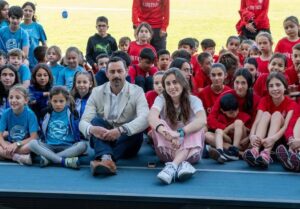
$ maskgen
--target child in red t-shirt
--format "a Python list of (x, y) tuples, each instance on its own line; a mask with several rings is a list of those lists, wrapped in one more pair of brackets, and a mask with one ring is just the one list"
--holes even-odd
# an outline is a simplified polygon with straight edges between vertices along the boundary
[(288, 89), (288, 85), (287, 81), (285, 77), (282, 73), (277, 72), (273, 72), (269, 74), (267, 79), (268, 95), (262, 98), (258, 106), (258, 111), (254, 122), (251, 129), (249, 137), (252, 148), (245, 151), (243, 157), (246, 162), (251, 166), (256, 166), (264, 168), (267, 168), (269, 164), (272, 160), (270, 154), (272, 149), (274, 145), (284, 134), (288, 126), (289, 122), (297, 108), (297, 104), (292, 99), (284, 95)]
[(169, 67), (171, 60), (170, 53), (169, 51), (165, 49), (162, 49), (157, 52), (158, 59), (157, 63), (157, 67), (159, 71), (166, 71)]
[(256, 37), (256, 42), (261, 53), (261, 55), (257, 58), (258, 68), (258, 72), (261, 73), (269, 73), (268, 68), (268, 64), (271, 57), (273, 53), (272, 49), (273, 41), (271, 34), (267, 32), (260, 32)]
[(292, 58), (292, 50), (293, 46), (299, 43), (300, 43), (300, 28), (298, 18), (294, 16), (290, 16), (286, 18), (283, 23), (284, 29), (287, 36), (278, 41), (277, 46), (276, 44), (275, 52), (283, 53), (287, 58), (288, 62), (287, 66), (289, 67), (293, 65)]
[[(285, 72), (287, 62), (286, 59), (285, 55), (278, 53), (274, 53), (276, 54), (273, 54), (268, 65), (268, 68), (269, 72), (280, 72), (284, 74), (288, 83), (289, 84), (290, 84), (288, 75)], [(254, 92), (259, 96), (262, 97), (268, 95), (268, 90), (266, 84), (266, 83), (269, 73), (262, 73), (257, 79), (253, 87)]]
[[(220, 123), (216, 124), (208, 123), (209, 128), (215, 132), (206, 132), (206, 142), (217, 148), (210, 148), (209, 152), (210, 158), (214, 159), (220, 163), (223, 163), (228, 160), (239, 160), (239, 149), (245, 149), (249, 142), (249, 140), (247, 137), (247, 129), (245, 125), (250, 120), (251, 116), (246, 113), (239, 111), (239, 105), (236, 97), (232, 94), (229, 93), (224, 95), (220, 98), (220, 106), (221, 110), (217, 116), (216, 114), (216, 118)], [(227, 149), (223, 150), (224, 145)], [(210, 114), (208, 117), (212, 117)]]
[(210, 113), (213, 106), (217, 100), (218, 97), (224, 92), (225, 92), (232, 89), (224, 84), (224, 80), (227, 76), (226, 69), (224, 65), (220, 63), (216, 63), (212, 65), (212, 68), (209, 77), (212, 83), (212, 84), (207, 86), (199, 93), (199, 97), (202, 101), (205, 110), (207, 115)]
[(141, 23), (137, 28), (135, 32), (136, 41), (131, 41), (128, 50), (128, 54), (130, 55), (131, 61), (132, 59), (131, 65), (138, 64), (139, 60), (139, 56), (142, 49), (144, 48), (148, 48), (152, 49), (156, 58), (156, 51), (152, 45), (151, 46), (150, 41), (153, 35), (153, 32), (150, 25), (147, 23)]
[(148, 91), (153, 89), (153, 75), (159, 70), (154, 66), (155, 56), (155, 55), (151, 48), (145, 48), (143, 49), (142, 49), (140, 54), (139, 57), (139, 62), (137, 65), (133, 65), (129, 67), (128, 73), (129, 77), (130, 75), (131, 83), (134, 83), (139, 86), (142, 87), (145, 93)]
[(287, 68), (286, 73), (289, 76), (290, 82), (293, 86), (294, 84), (294, 88), (297, 89), (297, 85), (299, 84), (299, 80), (297, 74), (298, 68), (299, 70), (300, 62), (300, 43), (295, 45), (294, 45), (292, 49), (292, 59), (293, 65)]
[(193, 82), (194, 88), (194, 93), (197, 95), (207, 86), (211, 84), (211, 80), (209, 79), (209, 75), (211, 70), (212, 62), (213, 64), (213, 59), (210, 53), (206, 52), (202, 52), (198, 57), (198, 64), (200, 65), (200, 69), (196, 72), (194, 72)]
[(251, 57), (248, 57), (244, 62), (244, 68), (245, 68), (251, 73), (252, 77), (252, 82), (254, 86), (255, 84), (255, 83), (258, 77), (258, 74), (257, 69), (258, 65), (255, 58)]
[(239, 61), (238, 57), (233, 54), (234, 53), (229, 52), (225, 52), (221, 54), (220, 53), (219, 62), (220, 63), (222, 63), (226, 68), (227, 76), (225, 79), (224, 84), (230, 87), (233, 87), (233, 80), (234, 74), (237, 70), (239, 67)]
[(226, 45), (227, 51), (231, 52), (232, 53), (239, 58), (240, 65), (241, 64), (242, 64), (241, 60), (242, 56), (239, 52), (240, 44), (241, 46), (241, 41), (239, 37), (237, 36), (229, 36), (227, 40)]
[(249, 54), (250, 48), (256, 43), (252, 40), (243, 40), (240, 45), (239, 49), (238, 50), (240, 56), (239, 57), (240, 65), (243, 66), (244, 64), (245, 58), (246, 60), (249, 56)]
[(214, 63), (217, 63), (219, 58), (219, 56), (215, 54), (215, 50), (216, 44), (214, 40), (210, 39), (203, 39), (200, 44), (203, 52), (206, 52), (210, 53), (213, 58)]

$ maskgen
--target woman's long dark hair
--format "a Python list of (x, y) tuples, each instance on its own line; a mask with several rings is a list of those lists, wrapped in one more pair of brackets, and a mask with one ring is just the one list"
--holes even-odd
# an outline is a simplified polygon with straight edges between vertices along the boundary
[(247, 82), (248, 86), (248, 87), (245, 98), (246, 102), (245, 102), (243, 107), (243, 111), (247, 112), (251, 112), (252, 111), (253, 103), (253, 94), (252, 83), (253, 85), (252, 77), (251, 73), (245, 68), (241, 68), (237, 70), (234, 75), (234, 80), (239, 76), (240, 76), (244, 77)]
[[(167, 119), (169, 119), (171, 126), (176, 126), (179, 118), (185, 125), (188, 121), (190, 116), (191, 108), (189, 97), (190, 93), (190, 90), (189, 85), (186, 79), (182, 74), (178, 68), (170, 68), (169, 70), (165, 71), (165, 73), (163, 76), (162, 80), (162, 84), (164, 89), (163, 94), (164, 97), (166, 102), (165, 107), (165, 111)], [(180, 105), (179, 105), (181, 109), (180, 112), (179, 117), (177, 117), (176, 110), (176, 109), (173, 102), (171, 97), (167, 93), (165, 89), (166, 89), (165, 81), (167, 77), (172, 74), (176, 77), (177, 82), (181, 85), (183, 89), (180, 98)]]

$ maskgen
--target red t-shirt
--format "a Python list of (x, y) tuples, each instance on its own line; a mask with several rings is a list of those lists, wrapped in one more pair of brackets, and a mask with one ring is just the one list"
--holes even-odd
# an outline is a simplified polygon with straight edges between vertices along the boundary
[(257, 108), (259, 110), (266, 111), (272, 114), (277, 111), (279, 111), (283, 116), (285, 118), (287, 114), (290, 110), (296, 110), (297, 106), (296, 102), (287, 96), (285, 96), (283, 101), (281, 102), (279, 106), (275, 106), (271, 96), (269, 95), (264, 97), (263, 97), (259, 103), (259, 104)]
[[(230, 93), (236, 96), (237, 99), (239, 104), (239, 110), (242, 112), (246, 112), (244, 109), (245, 102), (248, 100), (244, 97), (241, 97), (236, 94), (235, 90), (230, 90), (226, 92), (225, 92), (219, 96), (217, 100), (213, 106), (212, 110), (207, 120), (208, 123), (217, 125), (221, 123), (216, 119), (218, 114), (220, 114), (220, 100), (221, 96), (225, 94)], [(247, 111), (251, 117), (251, 119), (247, 124), (246, 123), (247, 127), (251, 127), (252, 123), (253, 123), (257, 112), (257, 108), (260, 98), (259, 96), (254, 93), (253, 96), (253, 102), (252, 109), (249, 111)]]
[(201, 67), (199, 63), (198, 62), (198, 54), (196, 54), (191, 57), (191, 61), (190, 61), (193, 71), (193, 75), (196, 75), (201, 69)]
[[(266, 96), (268, 95), (268, 91), (266, 83), (267, 83), (267, 78), (269, 75), (268, 73), (264, 73), (259, 76), (254, 84), (253, 89), (256, 94), (261, 97)], [(289, 85), (291, 84), (290, 81), (289, 77), (286, 73), (286, 71), (284, 74), (287, 80)]]
[(212, 90), (211, 86), (207, 86), (199, 93), (199, 97), (202, 101), (204, 108), (207, 114), (208, 115), (209, 115), (213, 106), (217, 100), (219, 95), (220, 95), (225, 92), (231, 90), (231, 88), (225, 85), (224, 86), (223, 90), (219, 93), (217, 94)]
[(294, 136), (294, 128), (298, 119), (299, 119), (300, 115), (300, 110), (299, 112), (300, 107), (298, 103), (297, 105), (298, 105), (296, 110), (295, 110), (291, 119), (286, 130), (284, 135), (286, 140), (287, 140), (288, 143), (288, 139), (293, 136)]
[(262, 60), (261, 57), (257, 57), (256, 60), (258, 65), (257, 69), (259, 73), (259, 74), (264, 73), (269, 73), (268, 67), (269, 61), (270, 60)]
[(149, 90), (151, 91), (146, 92), (145, 96), (148, 104), (149, 108), (150, 109), (154, 103), (155, 100), (158, 95), (154, 90)]
[(214, 55), (213, 58), (214, 63), (217, 63), (219, 59), (219, 55)]
[(142, 49), (147, 48), (151, 48), (157, 57), (156, 52), (156, 51), (153, 46), (148, 43), (146, 44), (141, 45), (136, 42), (137, 41), (132, 41), (129, 46), (128, 51), (128, 55), (130, 56), (131, 60), (131, 65), (138, 64), (139, 60), (139, 56)]
[(133, 0), (132, 11), (132, 21), (135, 26), (137, 26), (142, 22), (146, 22), (150, 24), (152, 28), (159, 28), (163, 30), (165, 32), (169, 24), (169, 17), (170, 13), (169, 4), (169, 0)]
[(296, 41), (289, 41), (287, 37), (285, 37), (278, 41), (277, 46), (276, 44), (275, 52), (278, 52), (284, 54), (287, 58), (287, 67), (289, 67), (293, 65), (292, 58), (292, 50), (293, 46), (299, 43), (300, 43), (300, 38)]
[(211, 81), (209, 77), (210, 76), (208, 76), (201, 70), (196, 74), (195, 75), (193, 79), (193, 82), (194, 92), (197, 96), (200, 93), (201, 89), (205, 88), (207, 86), (211, 85)]
[(285, 72), (286, 74), (289, 78), (290, 84), (299, 84), (298, 75), (294, 65), (290, 66), (289, 68), (287, 68)]
[[(209, 128), (214, 130), (218, 129), (222, 129), (223, 130), (228, 126), (234, 122), (234, 121), (239, 119), (240, 120), (244, 122), (245, 125), (251, 118), (248, 114), (243, 112), (239, 112), (236, 118), (229, 118), (220, 111), (219, 114), (216, 119), (221, 123), (217, 124), (212, 124), (208, 123)], [(210, 117), (209, 115), (208, 117)]]
[(152, 76), (158, 71), (157, 67), (154, 66), (153, 65), (149, 71), (145, 71), (141, 69), (138, 65), (132, 65), (134, 66), (130, 66), (128, 72), (129, 77), (130, 75), (131, 83), (135, 83), (135, 79), (137, 76), (141, 76), (145, 77)]

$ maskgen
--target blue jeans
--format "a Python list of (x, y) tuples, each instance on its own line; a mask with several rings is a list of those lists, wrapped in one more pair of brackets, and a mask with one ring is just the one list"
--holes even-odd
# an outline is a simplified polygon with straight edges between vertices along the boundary
[[(107, 154), (111, 155), (114, 161), (116, 161), (122, 158), (129, 158), (135, 156), (138, 152), (142, 144), (143, 140), (143, 134), (142, 132), (131, 136), (123, 135), (122, 135), (116, 140), (112, 142), (110, 141), (105, 141), (92, 135), (90, 142), (91, 143), (91, 147), (94, 149), (95, 153), (95, 159), (101, 159), (101, 155)], [(103, 127), (107, 129), (111, 129), (113, 128), (108, 122), (98, 116), (91, 121), (92, 126), (98, 126)]]

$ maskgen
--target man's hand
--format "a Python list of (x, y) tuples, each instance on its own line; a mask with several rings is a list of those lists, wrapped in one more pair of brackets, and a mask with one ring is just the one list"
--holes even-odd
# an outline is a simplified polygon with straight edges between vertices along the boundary
[(119, 132), (118, 128), (113, 128), (115, 129), (107, 130), (107, 131), (103, 136), (104, 140), (110, 141), (114, 141), (118, 139), (121, 135), (120, 130)]
[(97, 138), (104, 139), (105, 132), (106, 134), (109, 130), (99, 126), (91, 126), (90, 130), (90, 134), (91, 134)]

